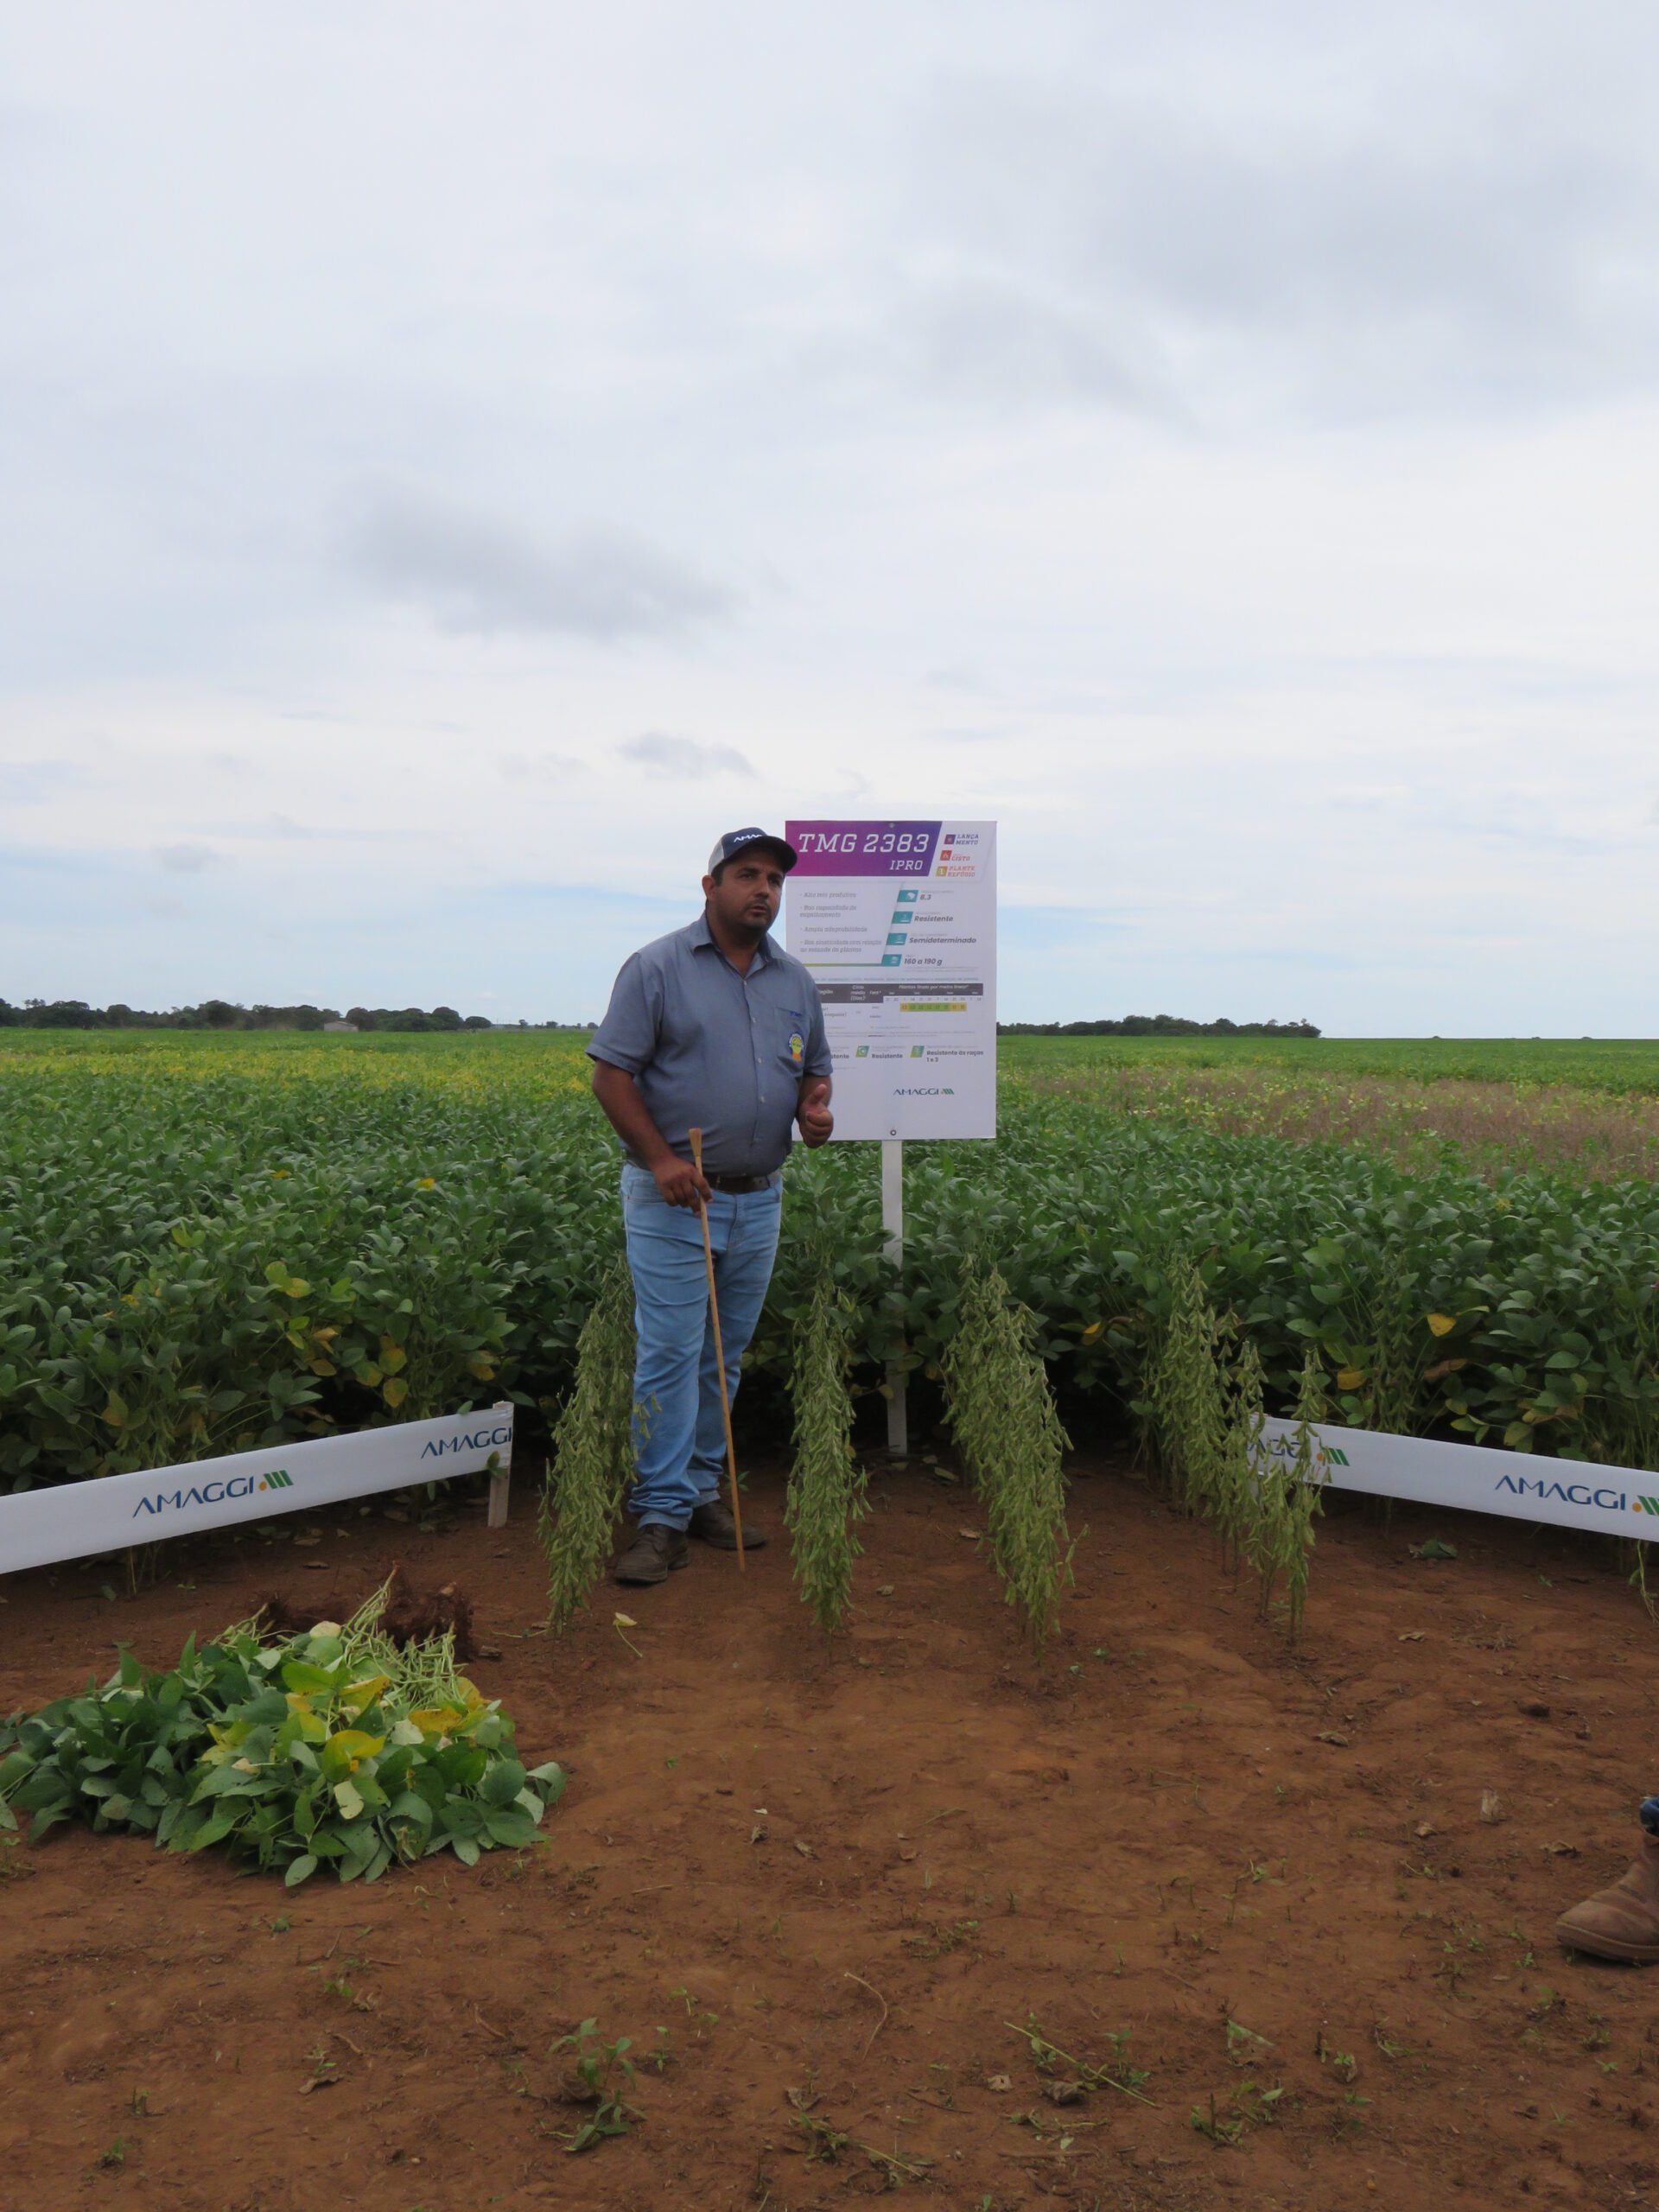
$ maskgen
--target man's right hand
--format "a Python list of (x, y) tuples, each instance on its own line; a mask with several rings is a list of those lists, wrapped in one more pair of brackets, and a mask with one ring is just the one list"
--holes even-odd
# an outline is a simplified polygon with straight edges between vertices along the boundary
[(662, 1197), (670, 1205), (688, 1207), (694, 1211), (701, 1211), (703, 1203), (711, 1194), (710, 1186), (692, 1163), (673, 1154), (653, 1167), (653, 1173)]

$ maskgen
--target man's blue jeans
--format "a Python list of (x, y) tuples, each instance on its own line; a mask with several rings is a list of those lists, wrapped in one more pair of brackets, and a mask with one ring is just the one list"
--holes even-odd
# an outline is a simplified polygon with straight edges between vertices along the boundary
[[(721, 1498), (725, 1454), (724, 1432), (701, 1224), (694, 1211), (666, 1205), (651, 1173), (626, 1164), (621, 1181), (627, 1253), (634, 1285), (637, 1343), (635, 1380), (636, 1478), (630, 1493), (629, 1506), (637, 1523), (685, 1529), (696, 1507)], [(760, 1192), (714, 1193), (707, 1206), (728, 1389), (735, 1401), (741, 1362), (765, 1303), (778, 1241), (781, 1207), (781, 1179)]]

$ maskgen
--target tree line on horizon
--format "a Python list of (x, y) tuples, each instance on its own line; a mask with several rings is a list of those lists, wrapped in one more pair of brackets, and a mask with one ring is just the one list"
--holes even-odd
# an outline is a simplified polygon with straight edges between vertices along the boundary
[(307, 1003), (295, 1006), (243, 1005), (218, 999), (164, 1011), (145, 1011), (118, 1002), (102, 1008), (75, 1000), (50, 1001), (29, 998), (19, 1007), (0, 997), (0, 1027), (99, 1029), (321, 1030), (329, 1021), (348, 1021), (359, 1030), (402, 1032), (482, 1030), (495, 1027), (486, 1016), (465, 1015), (450, 1007), (391, 1008), (351, 1007), (345, 1012)]
[(1281, 1022), (1274, 1020), (1239, 1023), (1224, 1017), (1205, 1022), (1166, 1014), (1075, 1020), (1064, 1023), (998, 1022), (997, 1030), (1000, 1035), (1040, 1036), (1220, 1036), (1313, 1039), (1322, 1035), (1319, 1027), (1306, 1020)]
[[(139, 1010), (119, 1001), (100, 1008), (81, 1001), (29, 999), (18, 1007), (0, 997), (0, 1027), (49, 1029), (321, 1030), (327, 1023), (346, 1020), (360, 1031), (399, 1033), (480, 1031), (498, 1027), (588, 1031), (593, 1023), (526, 1022), (498, 1025), (480, 1014), (463, 1015), (448, 1006), (394, 1009), (353, 1006), (344, 1012), (310, 1004), (248, 1007), (216, 998), (166, 1011)], [(1319, 1038), (1322, 1031), (1309, 1021), (1236, 1023), (1224, 1017), (1206, 1023), (1165, 1014), (1046, 1023), (998, 1022), (999, 1036), (1230, 1036), (1256, 1038)]]

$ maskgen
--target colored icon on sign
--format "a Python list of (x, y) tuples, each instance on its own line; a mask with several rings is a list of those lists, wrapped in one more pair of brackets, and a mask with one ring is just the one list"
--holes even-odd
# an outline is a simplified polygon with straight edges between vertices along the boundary
[(888, 945), (904, 945), (907, 941), (906, 933), (902, 931), (891, 931), (887, 934), (887, 942)]
[(900, 888), (895, 896), (899, 903), (913, 903), (917, 901), (918, 894), (915, 888)]
[(896, 953), (885, 953), (881, 957), (880, 964), (887, 966), (898, 966), (902, 964), (902, 955)]

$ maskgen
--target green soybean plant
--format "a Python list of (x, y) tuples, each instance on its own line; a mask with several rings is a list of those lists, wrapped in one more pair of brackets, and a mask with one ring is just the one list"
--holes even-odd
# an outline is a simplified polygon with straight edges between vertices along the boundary
[(1247, 1554), (1260, 1580), (1261, 1610), (1265, 1617), (1268, 1612), (1276, 1583), (1283, 1578), (1287, 1631), (1293, 1645), (1300, 1640), (1314, 1541), (1314, 1520), (1322, 1510), (1323, 1474), (1315, 1427), (1328, 1414), (1323, 1372), (1311, 1348), (1300, 1374), (1294, 1412), (1295, 1423), (1284, 1453), (1271, 1452), (1262, 1446), (1260, 1424), (1253, 1424), (1256, 1443), (1251, 1517), (1246, 1541)]
[(632, 1467), (634, 1339), (632, 1283), (626, 1264), (619, 1259), (606, 1276), (578, 1338), (575, 1386), (553, 1428), (548, 1476), (537, 1522), (549, 1569), (549, 1626), (561, 1630), (590, 1593), (603, 1567)]
[(1141, 1411), (1157, 1458), (1179, 1506), (1191, 1514), (1214, 1515), (1229, 1483), (1230, 1410), (1218, 1340), (1222, 1331), (1198, 1267), (1188, 1255), (1177, 1254), (1167, 1263), (1170, 1307), (1150, 1356)]
[(794, 1414), (794, 1468), (785, 1517), (792, 1537), (794, 1572), (803, 1598), (828, 1637), (842, 1624), (850, 1600), (853, 1565), (860, 1548), (854, 1529), (868, 1510), (865, 1474), (852, 1449), (853, 1404), (848, 1379), (852, 1354), (853, 1305), (825, 1271), (817, 1279), (796, 1347), (791, 1381)]
[(950, 1427), (966, 1468), (988, 1508), (992, 1547), (1008, 1603), (1015, 1606), (1038, 1656), (1041, 1656), (1072, 1551), (1065, 1519), (1063, 1455), (1069, 1440), (1059, 1421), (1044, 1363), (1037, 1349), (1037, 1324), (1028, 1309), (1011, 1304), (1006, 1281), (995, 1267), (983, 1274), (971, 1252), (962, 1264), (957, 1331), (945, 1350), (942, 1365)]
[(1246, 1339), (1225, 1382), (1227, 1412), (1218, 1476), (1208, 1504), (1225, 1560), (1236, 1577), (1251, 1554), (1251, 1539), (1261, 1513), (1261, 1469), (1264, 1456), (1264, 1377), (1261, 1359), (1252, 1341)]

